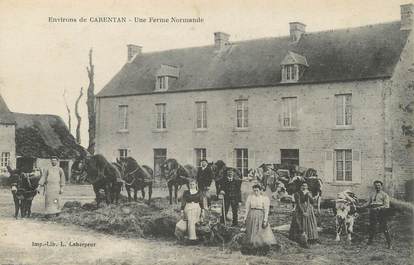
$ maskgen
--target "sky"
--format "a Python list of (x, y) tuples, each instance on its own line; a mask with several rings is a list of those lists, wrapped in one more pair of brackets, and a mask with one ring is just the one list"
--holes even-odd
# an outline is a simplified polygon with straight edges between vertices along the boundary
[[(74, 104), (82, 86), (86, 91), (88, 84), (87, 70), (89, 49), (93, 48), (93, 62), (95, 66), (95, 93), (99, 92), (103, 87), (120, 69), (126, 62), (127, 44), (135, 44), (143, 46), (143, 53), (147, 52), (197, 46), (212, 45), (214, 41), (213, 32), (222, 31), (230, 34), (230, 41), (236, 41), (267, 37), (286, 36), (289, 32), (289, 22), (298, 21), (307, 25), (306, 31), (311, 32), (360, 26), (400, 20), (400, 5), (410, 3), (410, 0), (284, 0), (239, 0), (235, 1), (203, 0), (98, 0), (81, 1), (77, 0), (0, 0), (0, 92), (11, 110), (17, 112), (59, 115), (66, 123), (68, 118), (62, 92), (66, 89), (68, 106), (74, 111)], [(171, 17), (190, 18), (203, 18), (204, 23), (134, 23), (134, 17), (147, 18), (167, 18)], [(87, 129), (86, 96), (80, 101), (80, 110), (83, 117), (82, 124), (82, 145), (87, 146)], [(105, 17), (127, 17), (128, 23), (100, 23), (90, 22), (90, 18)], [(78, 22), (50, 22), (48, 17), (59, 18), (73, 18)], [(75, 117), (72, 112), (72, 135), (76, 126)], [(87, 22), (79, 22), (80, 17), (86, 18)]]

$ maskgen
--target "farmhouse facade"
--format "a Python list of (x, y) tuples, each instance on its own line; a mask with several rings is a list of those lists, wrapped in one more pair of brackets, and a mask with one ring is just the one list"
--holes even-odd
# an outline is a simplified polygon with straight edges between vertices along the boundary
[(308, 33), (304, 24), (297, 22), (290, 23), (290, 33), (287, 37), (267, 38), (231, 43), (229, 34), (217, 31), (214, 35), (214, 45), (147, 53), (143, 53), (139, 45), (127, 45), (127, 63), (97, 95), (96, 150), (112, 160), (121, 156), (134, 156), (140, 163), (154, 166), (156, 174), (161, 174), (160, 163), (167, 158), (176, 158), (180, 163), (197, 165), (202, 158), (225, 161), (228, 165), (238, 167), (245, 176), (248, 170), (264, 163), (281, 163), (315, 168), (324, 182), (324, 194), (332, 195), (348, 187), (362, 195), (366, 194), (375, 179), (383, 180), (388, 191), (396, 197), (403, 196), (405, 182), (413, 178), (414, 170), (413, 121), (414, 75), (413, 4), (401, 5), (401, 21), (354, 28)]

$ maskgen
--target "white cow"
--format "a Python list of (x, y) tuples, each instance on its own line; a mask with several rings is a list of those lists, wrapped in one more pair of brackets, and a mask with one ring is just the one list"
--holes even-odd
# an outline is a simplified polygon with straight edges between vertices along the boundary
[(336, 225), (336, 237), (335, 241), (340, 241), (340, 235), (343, 230), (347, 236), (347, 239), (350, 243), (351, 239), (351, 235), (353, 232), (353, 228), (354, 222), (358, 215), (356, 212), (356, 206), (357, 198), (354, 193), (349, 190), (345, 190), (345, 191), (338, 193), (335, 203), (336, 217), (335, 215)]

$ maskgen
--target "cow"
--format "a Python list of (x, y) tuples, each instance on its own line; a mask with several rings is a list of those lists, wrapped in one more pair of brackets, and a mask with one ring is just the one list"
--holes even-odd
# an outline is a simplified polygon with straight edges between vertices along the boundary
[(37, 189), (39, 185), (39, 181), (41, 176), (41, 171), (39, 170), (35, 171), (31, 173), (22, 173), (17, 170), (13, 170), (8, 165), (7, 169), (10, 175), (9, 180), (15, 206), (15, 214), (14, 216), (17, 220), (19, 210), (22, 218), (26, 217), (30, 217), (31, 211), (32, 202), (34, 198), (38, 192)]
[(356, 211), (356, 206), (357, 198), (355, 194), (349, 190), (345, 190), (345, 191), (338, 193), (337, 197), (335, 201), (335, 207), (334, 211), (335, 215), (336, 231), (336, 237), (335, 241), (340, 241), (340, 236), (342, 232), (345, 232), (348, 242), (352, 240), (351, 236), (353, 232), (353, 226), (356, 219), (358, 215)]

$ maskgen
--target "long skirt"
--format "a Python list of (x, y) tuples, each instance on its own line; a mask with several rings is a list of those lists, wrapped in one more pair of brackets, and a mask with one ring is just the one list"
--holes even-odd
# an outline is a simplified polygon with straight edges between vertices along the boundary
[(276, 240), (272, 231), (269, 224), (265, 229), (262, 226), (264, 218), (264, 211), (259, 209), (250, 209), (247, 216), (246, 223), (246, 229), (247, 237), (245, 243), (253, 245), (255, 247), (261, 247), (268, 246), (276, 244)]
[(191, 240), (195, 240), (197, 239), (196, 232), (196, 225), (200, 220), (201, 209), (199, 204), (197, 203), (187, 203), (184, 209), (185, 219), (187, 219), (187, 227), (188, 239)]
[(314, 213), (313, 207), (309, 207), (308, 210), (309, 213), (308, 216), (304, 216), (298, 209), (294, 212), (290, 229), (289, 233), (289, 237), (293, 240), (298, 241), (310, 240), (314, 240), (318, 239), (317, 222), (316, 217)]

